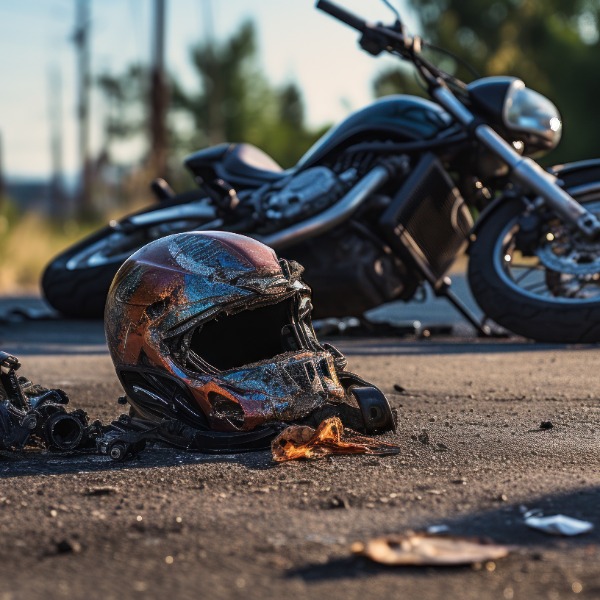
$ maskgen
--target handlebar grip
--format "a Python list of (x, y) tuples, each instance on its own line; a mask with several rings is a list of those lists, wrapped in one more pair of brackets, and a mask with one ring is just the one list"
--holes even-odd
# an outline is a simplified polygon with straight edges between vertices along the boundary
[(353, 28), (359, 31), (364, 31), (367, 26), (367, 22), (333, 3), (328, 0), (318, 0), (316, 7)]

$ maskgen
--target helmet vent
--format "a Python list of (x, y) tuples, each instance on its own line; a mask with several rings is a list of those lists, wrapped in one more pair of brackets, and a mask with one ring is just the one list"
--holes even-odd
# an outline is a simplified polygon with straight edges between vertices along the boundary
[(282, 330), (291, 323), (292, 303), (290, 299), (251, 310), (245, 310), (232, 315), (220, 314), (216, 319), (203, 323), (192, 335), (190, 349), (210, 365), (221, 371), (233, 369), (272, 358), (289, 350), (284, 343), (285, 338), (282, 334)]

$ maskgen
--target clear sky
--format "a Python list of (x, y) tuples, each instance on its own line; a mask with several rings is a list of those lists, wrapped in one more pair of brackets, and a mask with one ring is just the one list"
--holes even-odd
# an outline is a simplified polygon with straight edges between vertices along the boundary
[[(260, 46), (260, 60), (270, 81), (275, 85), (295, 79), (303, 91), (308, 121), (312, 126), (339, 121), (352, 110), (371, 102), (371, 84), (376, 73), (391, 62), (391, 58), (372, 58), (357, 47), (358, 34), (315, 8), (313, 0), (167, 0), (167, 68), (189, 87), (198, 84), (189, 61), (189, 48), (208, 34), (220, 39), (236, 30), (242, 20), (250, 17), (256, 22)], [(0, 0), (0, 79), (2, 86), (0, 97), (0, 133), (2, 137), (3, 163), (6, 175), (34, 175), (47, 176), (50, 172), (49, 90), (51, 73), (60, 78), (62, 92), (60, 102), (64, 136), (64, 165), (66, 171), (73, 171), (76, 164), (76, 57), (72, 37), (75, 25), (75, 0)], [(131, 62), (149, 61), (151, 55), (150, 34), (153, 0), (91, 0), (91, 35), (92, 71), (95, 75), (103, 71), (121, 72)], [(340, 5), (370, 20), (393, 21), (391, 13), (381, 0), (337, 0)], [(91, 108), (93, 121), (100, 121), (102, 108), (98, 98), (94, 97)], [(414, 28), (415, 18), (403, 8), (403, 15), (408, 26)], [(92, 132), (92, 146), (97, 145), (98, 127)], [(396, 7), (404, 4), (400, 0), (391, 0)]]

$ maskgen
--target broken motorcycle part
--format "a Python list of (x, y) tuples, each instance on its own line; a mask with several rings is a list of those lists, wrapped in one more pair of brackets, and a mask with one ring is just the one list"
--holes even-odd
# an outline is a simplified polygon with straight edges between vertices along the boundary
[(0, 384), (4, 391), (3, 395), (7, 398), (11, 398), (11, 402), (18, 410), (27, 410), (28, 404), (20, 385), (16, 372), (21, 366), (17, 358), (5, 352), (0, 351)]
[(457, 536), (410, 532), (402, 535), (392, 535), (374, 538), (365, 543), (359, 542), (353, 544), (352, 551), (381, 564), (389, 565), (436, 566), (464, 565), (494, 560), (507, 556), (510, 551), (510, 547), (487, 542), (482, 540)]
[(271, 446), (273, 459), (277, 462), (281, 462), (303, 458), (310, 459), (320, 458), (332, 454), (361, 454), (382, 455), (399, 454), (400, 448), (396, 445), (362, 436), (351, 430), (345, 430), (341, 421), (338, 417), (332, 417), (322, 422), (316, 430), (308, 426), (292, 425), (280, 433), (273, 441)]
[(388, 401), (384, 394), (378, 388), (372, 387), (352, 387), (351, 392), (356, 399), (360, 408), (364, 422), (366, 433), (371, 434), (396, 429), (395, 419)]
[(195, 439), (223, 450), (224, 439), (232, 449), (246, 445), (244, 437), (231, 434), (254, 431), (265, 425), (300, 421), (330, 405), (342, 415), (350, 412), (361, 417), (359, 427), (368, 432), (395, 429), (395, 420), (386, 398), (375, 386), (346, 370), (346, 358), (330, 344), (320, 344), (312, 328), (310, 290), (301, 280), (302, 268), (298, 263), (278, 259), (273, 250), (254, 239), (226, 232), (191, 232), (172, 235), (150, 243), (131, 256), (117, 273), (108, 296), (105, 322), (108, 345), (117, 372), (135, 417), (152, 422), (175, 421), (193, 429), (212, 433)]
[(87, 414), (82, 410), (67, 412), (65, 408), (69, 401), (68, 397), (62, 390), (45, 388), (34, 385), (25, 378), (19, 378), (16, 373), (21, 365), (17, 358), (5, 352), (0, 351), (0, 449), (7, 450), (22, 449), (29, 443), (39, 442), (45, 447), (52, 450), (65, 451), (93, 447), (93, 439), (99, 432), (98, 423), (88, 424)]

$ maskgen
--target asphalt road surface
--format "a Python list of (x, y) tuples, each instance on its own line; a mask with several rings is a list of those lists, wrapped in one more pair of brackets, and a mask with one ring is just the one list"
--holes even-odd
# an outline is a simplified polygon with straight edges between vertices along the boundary
[[(480, 340), (459, 324), (450, 336), (383, 338), (340, 337), (332, 341), (348, 356), (351, 369), (383, 388), (400, 417), (398, 431), (382, 437), (401, 446), (401, 454), (385, 457), (354, 456), (275, 464), (268, 451), (216, 456), (154, 448), (123, 465), (102, 457), (30, 453), (0, 460), (0, 600), (116, 598), (329, 598), (333, 599), (400, 598), (532, 599), (600, 598), (600, 348), (593, 346), (538, 345), (519, 338)], [(38, 383), (67, 390), (72, 406), (106, 422), (122, 412), (116, 401), (121, 392), (105, 347), (101, 324), (92, 322), (24, 319), (14, 313), (0, 325), (0, 349), (16, 354), (23, 364), (21, 373)], [(447, 525), (450, 533), (487, 538), (512, 547), (509, 557), (462, 567), (383, 567), (351, 552), (352, 543), (380, 535), (425, 529), (437, 525)], [(594, 523), (595, 530), (577, 537), (555, 537), (525, 527), (522, 511), (536, 508), (548, 515), (560, 513)], [(0, 303), (0, 318), (16, 306), (43, 317), (38, 300), (8, 299)], [(553, 428), (541, 429), (541, 422), (550, 422)], [(437, 323), (441, 316), (424, 313)]]

